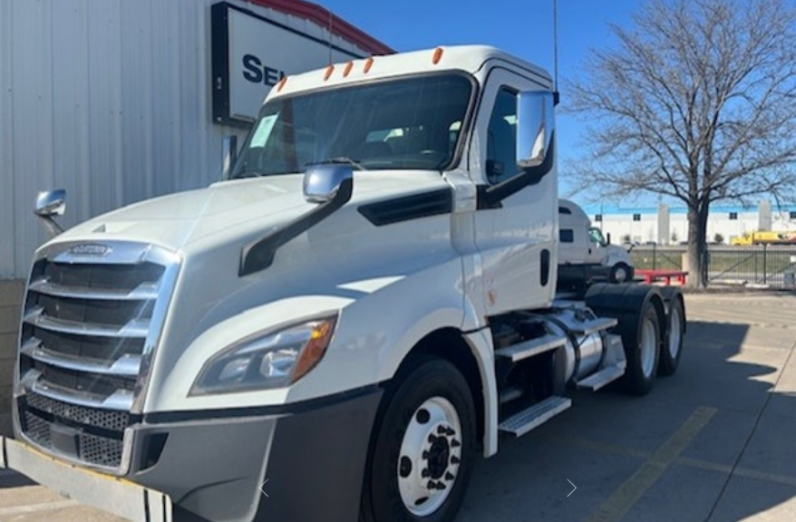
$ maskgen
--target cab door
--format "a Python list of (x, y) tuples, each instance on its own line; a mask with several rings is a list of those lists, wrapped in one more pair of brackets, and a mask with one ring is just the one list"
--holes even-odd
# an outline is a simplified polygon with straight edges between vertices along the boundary
[[(518, 130), (522, 140), (528, 137), (518, 125), (518, 102), (523, 92), (544, 90), (549, 92), (549, 79), (537, 77), (530, 71), (513, 70), (504, 64), (489, 69), (472, 137), (470, 152), (470, 169), (473, 180), (478, 185), (478, 209), (475, 213), (475, 241), (481, 257), (483, 298), (487, 316), (509, 311), (549, 306), (554, 296), (556, 283), (558, 202), (554, 145), (550, 149), (545, 175), (535, 183), (522, 187), (515, 183), (524, 172), (517, 164)], [(521, 143), (521, 147), (530, 151), (534, 143)]]

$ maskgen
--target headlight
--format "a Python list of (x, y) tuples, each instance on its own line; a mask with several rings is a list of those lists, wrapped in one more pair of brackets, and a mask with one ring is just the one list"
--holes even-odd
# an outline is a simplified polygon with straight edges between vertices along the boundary
[(261, 333), (244, 340), (222, 351), (207, 362), (200, 373), (191, 390), (190, 395), (196, 395), (276, 388), (287, 386), (295, 382), (305, 375), (321, 360), (332, 337), (336, 323), (336, 316), (309, 321), (274, 332)]

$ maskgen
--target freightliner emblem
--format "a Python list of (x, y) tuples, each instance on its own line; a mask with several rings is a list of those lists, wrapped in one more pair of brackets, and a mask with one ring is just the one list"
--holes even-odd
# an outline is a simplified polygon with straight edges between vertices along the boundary
[(105, 256), (111, 253), (112, 249), (110, 246), (102, 244), (91, 243), (77, 245), (70, 248), (67, 253), (74, 256), (94, 256), (98, 257)]

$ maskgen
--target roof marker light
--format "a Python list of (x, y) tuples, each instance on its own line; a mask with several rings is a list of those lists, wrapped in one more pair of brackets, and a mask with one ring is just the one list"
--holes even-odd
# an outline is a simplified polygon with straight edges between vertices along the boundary
[(369, 57), (366, 61), (364, 67), (364, 73), (368, 73), (373, 65), (374, 61), (373, 57)]
[(350, 61), (346, 64), (343, 74), (343, 76), (346, 77), (349, 75), (353, 67), (353, 63), (354, 62)]
[(443, 52), (443, 48), (441, 47), (437, 47), (434, 52), (432, 62), (433, 60), (433, 64), (438, 64), (441, 59)]
[(287, 80), (287, 76), (283, 76), (277, 85), (277, 92), (281, 92), (281, 91), (285, 84)]
[(326, 69), (326, 71), (324, 77), (324, 81), (328, 80), (331, 76), (334, 70), (334, 66), (333, 65), (329, 65)]

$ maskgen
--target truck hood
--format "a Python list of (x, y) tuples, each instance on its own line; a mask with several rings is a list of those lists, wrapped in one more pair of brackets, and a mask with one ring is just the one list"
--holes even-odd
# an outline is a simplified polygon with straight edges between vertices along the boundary
[[(100, 241), (104, 239), (120, 239), (152, 243), (174, 250), (180, 250), (191, 244), (234, 227), (242, 232), (254, 228), (265, 230), (291, 220), (313, 209), (317, 205), (305, 202), (302, 190), (303, 177), (300, 173), (269, 177), (226, 181), (217, 183), (206, 188), (163, 196), (127, 206), (84, 222), (55, 237), (53, 242), (72, 241)], [(420, 191), (439, 187), (442, 177), (437, 173), (380, 172), (356, 172), (354, 199), (361, 201), (384, 195)]]

